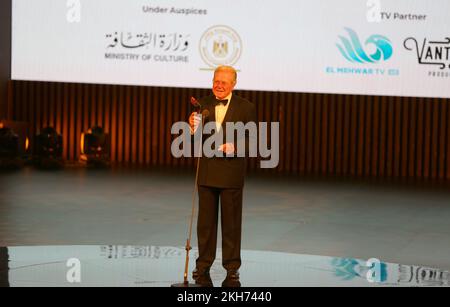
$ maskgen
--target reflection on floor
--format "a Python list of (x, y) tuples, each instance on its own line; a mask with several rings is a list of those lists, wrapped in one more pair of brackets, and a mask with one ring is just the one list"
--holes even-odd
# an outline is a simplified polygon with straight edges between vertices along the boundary
[[(116, 286), (127, 287), (168, 287), (174, 283), (182, 281), (185, 256), (184, 248), (149, 246), (43, 246), (41, 247), (19, 247), (1, 248), (0, 285), (15, 287), (39, 286), (76, 287)], [(243, 266), (241, 272), (241, 280), (244, 287), (253, 287), (342, 286), (346, 287), (357, 286), (450, 286), (450, 272), (441, 270), (408, 265), (370, 262), (359, 260), (273, 252), (243, 251)], [(220, 266), (220, 258), (210, 271), (215, 286), (220, 286), (226, 272)], [(196, 257), (197, 251), (193, 250), (191, 256)]]
[[(284, 259), (286, 255), (322, 255), (334, 258), (379, 259), (384, 262), (416, 265), (450, 271), (450, 189), (446, 187), (392, 184), (331, 179), (305, 179), (294, 177), (257, 175), (248, 177), (244, 193), (243, 248), (248, 257), (242, 269), (243, 279), (257, 286), (260, 279), (257, 274), (265, 268), (252, 271), (254, 255), (279, 255), (275, 259)], [(194, 173), (183, 171), (163, 171), (127, 169), (93, 170), (70, 168), (61, 171), (49, 172), (30, 169), (0, 174), (0, 246), (10, 246), (8, 253), (13, 265), (22, 259), (16, 257), (15, 246), (88, 246), (93, 245), (180, 246), (185, 244), (191, 205)], [(268, 281), (279, 284), (302, 281), (312, 282), (305, 268), (300, 266), (300, 272), (288, 270), (289, 266), (274, 260), (273, 273), (263, 276), (275, 276)], [(155, 278), (142, 277), (144, 281), (175, 281), (179, 279), (173, 268), (147, 270), (143, 264), (142, 270), (150, 275), (162, 274)], [(412, 273), (401, 266), (402, 280), (410, 279), (416, 281), (417, 272)], [(32, 262), (41, 261), (42, 257), (30, 254)], [(142, 262), (124, 262), (133, 268)], [(191, 246), (197, 247), (195, 230)], [(355, 265), (350, 261), (340, 264), (345, 267)], [(223, 274), (219, 263), (216, 273)], [(218, 247), (222, 246), (219, 232)], [(430, 275), (432, 271), (419, 274)], [(282, 276), (290, 277), (284, 282)], [(276, 275), (284, 270), (288, 273)]]

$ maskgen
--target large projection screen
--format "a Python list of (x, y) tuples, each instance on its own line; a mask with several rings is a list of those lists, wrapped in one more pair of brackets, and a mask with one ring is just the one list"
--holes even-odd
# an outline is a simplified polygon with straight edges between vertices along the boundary
[(233, 1), (201, 0), (13, 0), (12, 55), (12, 80), (24, 80), (201, 88), (210, 88), (212, 70), (219, 65), (232, 65), (239, 70), (238, 89), (272, 91), (355, 94), (424, 97), (450, 97), (450, 1), (446, 0), (258, 0)]

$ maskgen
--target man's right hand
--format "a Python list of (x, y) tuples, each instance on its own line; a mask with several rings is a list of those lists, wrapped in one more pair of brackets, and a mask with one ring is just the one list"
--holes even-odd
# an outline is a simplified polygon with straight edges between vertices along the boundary
[(191, 130), (194, 134), (200, 124), (202, 119), (201, 114), (197, 113), (198, 112), (194, 112), (190, 115), (189, 119), (189, 123)]

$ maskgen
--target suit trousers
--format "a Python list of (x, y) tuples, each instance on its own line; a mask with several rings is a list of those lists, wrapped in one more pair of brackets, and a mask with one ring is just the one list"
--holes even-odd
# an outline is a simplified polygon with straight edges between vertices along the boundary
[(197, 226), (197, 232), (199, 251), (199, 257), (196, 262), (197, 269), (202, 270), (208, 270), (212, 265), (216, 257), (219, 205), (220, 200), (222, 240), (222, 265), (227, 270), (238, 270), (241, 265), (241, 245), (243, 188), (218, 188), (203, 186), (199, 186), (199, 210)]

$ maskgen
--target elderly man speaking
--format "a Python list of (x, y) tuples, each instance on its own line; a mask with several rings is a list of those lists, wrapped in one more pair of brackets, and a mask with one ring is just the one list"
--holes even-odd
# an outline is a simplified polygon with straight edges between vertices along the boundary
[[(199, 199), (199, 207), (197, 231), (199, 250), (199, 256), (196, 262), (196, 269), (193, 273), (193, 278), (197, 284), (205, 286), (213, 286), (209, 272), (216, 256), (218, 220), (219, 207), (221, 211), (223, 266), (227, 271), (227, 278), (222, 282), (223, 287), (240, 287), (239, 269), (241, 265), (242, 208), (244, 180), (246, 169), (247, 157), (240, 157), (236, 156), (239, 144), (232, 142), (228, 143), (224, 143), (216, 149), (224, 155), (216, 155), (210, 158), (203, 156), (200, 160), (198, 183)], [(233, 93), (237, 80), (237, 73), (234, 68), (227, 66), (220, 66), (214, 71), (212, 95), (199, 100), (203, 110), (208, 110), (210, 114), (205, 123), (214, 122), (216, 127), (215, 133), (222, 132), (226, 136), (227, 123), (243, 123), (256, 122), (256, 116), (255, 105)], [(200, 119), (197, 113), (192, 113), (189, 119), (191, 128), (194, 132), (198, 127)], [(247, 138), (244, 143), (249, 143)]]

